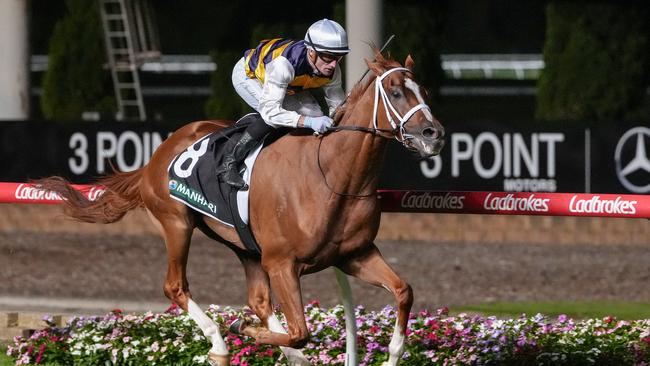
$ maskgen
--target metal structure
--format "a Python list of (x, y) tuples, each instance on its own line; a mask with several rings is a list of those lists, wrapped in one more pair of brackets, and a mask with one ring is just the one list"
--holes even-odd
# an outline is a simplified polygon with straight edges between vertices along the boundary
[(538, 79), (545, 64), (541, 54), (445, 54), (441, 56), (442, 67), (448, 79), (473, 79), (482, 80), (486, 79), (501, 80), (523, 80), (534, 81)]
[(28, 120), (30, 110), (30, 78), (28, 66), (29, 58), (29, 26), (28, 17), (30, 5), (28, 1), (0, 0), (0, 42), (2, 53), (0, 57), (0, 120)]
[(146, 61), (160, 58), (159, 43), (152, 10), (146, 0), (99, 0), (100, 10), (105, 38), (105, 43), (109, 65), (111, 71), (118, 108), (117, 120), (146, 120), (146, 111), (142, 94), (142, 88), (138, 72), (139, 67)]

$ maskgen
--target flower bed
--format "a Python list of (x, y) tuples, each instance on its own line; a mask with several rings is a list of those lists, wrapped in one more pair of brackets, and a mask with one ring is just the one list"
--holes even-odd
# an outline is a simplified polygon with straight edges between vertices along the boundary
[[(411, 315), (405, 354), (402, 361), (403, 365), (509, 364), (574, 365), (650, 365), (650, 320), (621, 321), (611, 318), (575, 321), (564, 316), (551, 320), (539, 314), (531, 317), (522, 316), (516, 319), (500, 319), (462, 314), (452, 317), (444, 307), (433, 314), (425, 311)], [(35, 333), (29, 338), (16, 337), (13, 345), (8, 348), (7, 355), (15, 359), (17, 365), (37, 364), (68, 365), (196, 365), (207, 364), (206, 355), (210, 346), (188, 315), (175, 307), (162, 314), (145, 313), (141, 315), (123, 314), (118, 310), (101, 317), (81, 317), (72, 319), (65, 327), (57, 328), (50, 322), (50, 326)], [(315, 301), (307, 306), (305, 313), (312, 338), (303, 351), (314, 365), (343, 365), (345, 356), (344, 310), (341, 306), (323, 310)], [(378, 365), (387, 358), (387, 351), (397, 312), (389, 306), (376, 313), (358, 306), (356, 310), (360, 365)], [(277, 347), (258, 345), (250, 338), (227, 334), (226, 339), (232, 358), (232, 365), (268, 365), (285, 364), (285, 359)], [(213, 306), (206, 313), (224, 329), (235, 319), (251, 311)]]

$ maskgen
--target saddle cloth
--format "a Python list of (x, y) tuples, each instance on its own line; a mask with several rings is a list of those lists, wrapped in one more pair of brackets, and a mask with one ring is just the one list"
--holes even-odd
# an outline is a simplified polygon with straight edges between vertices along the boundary
[[(233, 214), (229, 204), (231, 187), (217, 179), (216, 170), (221, 164), (224, 155), (230, 151), (239, 137), (250, 123), (259, 118), (257, 114), (250, 114), (243, 117), (232, 126), (214, 132), (201, 138), (175, 157), (168, 168), (168, 186), (171, 197), (198, 212), (229, 226), (234, 227)], [(238, 213), (244, 223), (248, 225), (249, 217), (249, 190), (236, 192)], [(263, 143), (250, 152), (245, 160), (244, 179), (249, 186), (254, 163), (264, 144)]]

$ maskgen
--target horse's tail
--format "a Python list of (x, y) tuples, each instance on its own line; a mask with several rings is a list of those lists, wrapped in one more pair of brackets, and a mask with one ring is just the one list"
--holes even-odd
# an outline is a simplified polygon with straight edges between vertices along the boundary
[(143, 169), (139, 169), (131, 172), (116, 172), (99, 180), (96, 184), (105, 187), (104, 193), (95, 200), (90, 200), (84, 195), (75, 189), (68, 181), (61, 177), (55, 176), (34, 181), (33, 184), (37, 185), (42, 189), (55, 192), (64, 198), (65, 207), (64, 211), (66, 215), (78, 220), (91, 223), (112, 223), (118, 221), (130, 210), (143, 206), (143, 201), (139, 190), (142, 177)]

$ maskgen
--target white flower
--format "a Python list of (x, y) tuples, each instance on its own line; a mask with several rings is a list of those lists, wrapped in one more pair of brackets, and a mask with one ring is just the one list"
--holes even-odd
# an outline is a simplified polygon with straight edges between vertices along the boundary
[(203, 355), (204, 356), (194, 356), (192, 360), (195, 363), (202, 364), (200, 363), (205, 363), (207, 360), (207, 356)]

